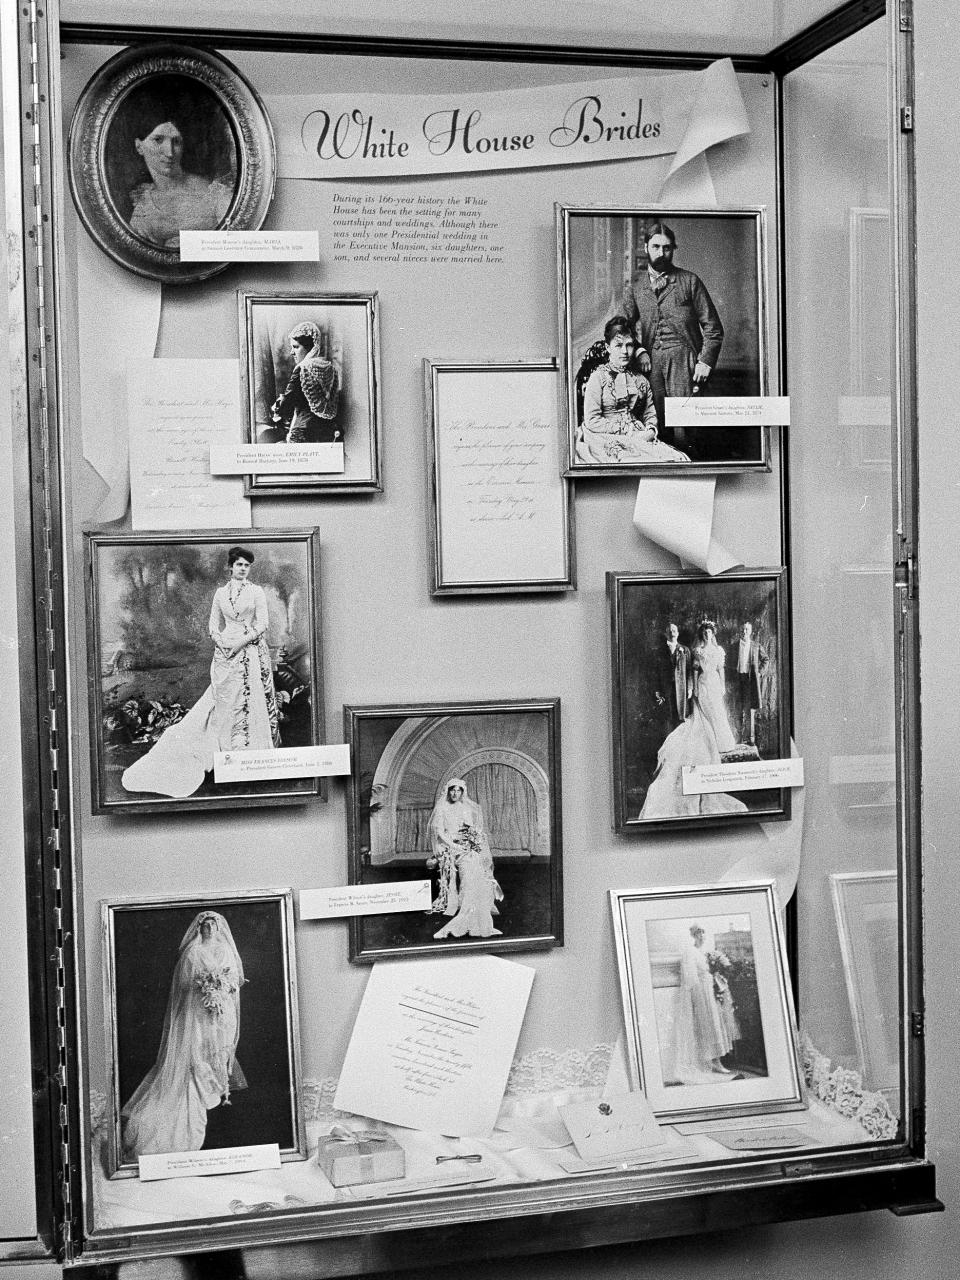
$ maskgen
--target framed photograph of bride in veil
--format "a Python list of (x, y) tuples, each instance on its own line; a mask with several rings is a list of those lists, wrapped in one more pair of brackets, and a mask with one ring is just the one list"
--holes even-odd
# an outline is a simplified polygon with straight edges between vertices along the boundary
[[(323, 715), (320, 669), (319, 553), (317, 530), (247, 529), (169, 533), (94, 533), (86, 534), (88, 691), (93, 813), (123, 813), (290, 804), (325, 795), (322, 778), (284, 776), (272, 767), (272, 750), (322, 745)], [(215, 764), (225, 751), (257, 753), (257, 774), (242, 781), (217, 781)]]
[(204, 1153), (227, 1157), (231, 1149), (276, 1145), (281, 1162), (306, 1159), (305, 1123), (301, 1101), (301, 1071), (291, 889), (242, 890), (231, 894), (106, 900), (101, 903), (108, 1103), (105, 1160), (108, 1176), (135, 1176), (142, 1157), (175, 1156), (193, 1162), (197, 1172), (216, 1172), (215, 1166), (203, 1168)]
[[(765, 787), (764, 766), (790, 758), (788, 633), (784, 568), (755, 568), (721, 575), (646, 575), (613, 571), (606, 576), (611, 630), (614, 825), (619, 833), (731, 824), (789, 817), (791, 789), (773, 782)], [(694, 768), (712, 773), (727, 789), (698, 789)]]
[(348, 810), (351, 885), (391, 886), (429, 879), (429, 909), (351, 918), (350, 960), (365, 963), (392, 957), (488, 951), (499, 953), (555, 947), (563, 942), (561, 843), (559, 699), (521, 701), (344, 707), (344, 730), (354, 766)]
[(778, 903), (773, 881), (758, 881), (714, 886), (610, 891), (631, 1084), (644, 1092), (655, 1115), (669, 1123), (805, 1109), (806, 1100), (797, 1046), (796, 1024)]

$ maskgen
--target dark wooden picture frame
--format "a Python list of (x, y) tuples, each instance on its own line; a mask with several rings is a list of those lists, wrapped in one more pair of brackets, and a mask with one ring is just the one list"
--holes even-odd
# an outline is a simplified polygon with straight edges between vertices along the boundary
[[(151, 1135), (142, 1154), (160, 1154), (163, 1135), (178, 1134), (177, 1151), (220, 1149), (278, 1142), (281, 1160), (306, 1160), (305, 1123), (301, 1099), (301, 1072), (292, 890), (263, 888), (226, 895), (107, 900), (101, 903), (106, 1044), (108, 1074), (107, 1175), (135, 1176), (138, 1154), (128, 1143), (130, 1098), (141, 1097), (142, 1133)], [(200, 1054), (199, 1074), (205, 1076), (205, 1045), (219, 1034), (224, 1041), (212, 1072), (223, 1074), (229, 1111), (222, 1102), (203, 1111), (202, 1101), (189, 1096), (199, 1085), (188, 1058)], [(229, 940), (222, 951), (233, 959), (204, 983), (204, 965), (196, 956), (202, 916), (214, 916), (213, 934), (224, 933)], [(178, 1035), (178, 1021), (214, 1029), (189, 1043), (189, 1025)], [(178, 1115), (168, 1115), (167, 1104), (178, 1109)]]
[[(362, 963), (382, 958), (473, 951), (506, 952), (550, 948), (563, 943), (559, 699), (496, 702), (344, 707), (344, 729), (354, 764), (348, 811), (351, 884), (374, 884), (433, 877), (431, 911), (352, 918), (349, 958)], [(454, 778), (462, 784), (457, 810), (447, 808)], [(456, 822), (444, 825), (449, 812)]]
[[(319, 595), (319, 546), (317, 530), (194, 530), (182, 533), (91, 533), (86, 535), (88, 692), (93, 812), (119, 814), (298, 803), (326, 793), (324, 780), (316, 778), (268, 779), (216, 784), (211, 773), (212, 757), (206, 747), (195, 749), (197, 734), (211, 738), (201, 720), (205, 700), (214, 698), (210, 665), (215, 649), (207, 629), (211, 602), (225, 576), (230, 547), (246, 548), (255, 558), (249, 581), (264, 588), (269, 623), (265, 638), (272, 671), (272, 680), (263, 679), (266, 714), (280, 746), (309, 746), (323, 743), (323, 721)], [(182, 735), (189, 729), (191, 754), (204, 756), (195, 788), (184, 792), (194, 776), (168, 790), (128, 790), (121, 779), (171, 732)], [(253, 717), (260, 714), (256, 688), (250, 694)], [(216, 749), (243, 749), (241, 745), (220, 742)]]
[[(671, 324), (691, 333), (681, 341), (708, 344), (705, 315), (720, 319), (721, 337), (711, 341), (712, 371), (694, 394), (691, 369), (684, 394), (758, 397), (768, 393), (768, 324), (765, 213), (762, 207), (703, 209), (650, 205), (636, 208), (556, 205), (561, 363), (565, 388), (567, 475), (576, 477), (657, 474), (718, 474), (770, 469), (768, 429), (759, 427), (667, 427), (661, 394), (676, 395), (684, 375), (666, 373), (666, 338), (656, 333), (657, 298), (648, 281), (645, 233), (661, 224), (675, 238), (674, 279), (670, 288), (682, 301), (670, 314)], [(634, 429), (590, 436), (585, 429), (585, 401), (590, 401), (591, 378), (600, 378), (606, 365), (605, 324), (618, 316), (624, 318), (654, 364), (648, 378), (641, 369), (639, 351), (626, 372), (649, 386), (648, 398), (656, 412), (656, 438), (645, 447)], [(639, 428), (640, 408), (630, 407), (629, 420)]]
[[(682, 767), (781, 759), (790, 757), (789, 641), (786, 610), (786, 571), (782, 568), (759, 568), (721, 575), (607, 573), (611, 630), (614, 823), (618, 833), (740, 823), (790, 817), (790, 788), (683, 796)], [(750, 624), (748, 670), (741, 679), (737, 670), (742, 624)], [(677, 630), (670, 650), (666, 633), (671, 625)], [(697, 657), (698, 637), (706, 652)], [(713, 631), (713, 643), (706, 635), (707, 626)]]

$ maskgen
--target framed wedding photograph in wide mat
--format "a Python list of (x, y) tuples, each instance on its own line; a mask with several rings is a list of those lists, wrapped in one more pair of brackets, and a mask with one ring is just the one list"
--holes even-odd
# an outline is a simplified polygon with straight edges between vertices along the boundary
[(263, 225), (273, 197), (276, 178), (275, 142), (270, 120), (256, 91), (234, 65), (210, 49), (157, 41), (125, 48), (101, 66), (85, 87), (73, 115), (68, 142), (70, 185), (77, 211), (91, 237), (105, 253), (129, 271), (170, 284), (197, 282), (227, 268), (228, 261), (181, 261), (180, 231), (256, 231)]
[(555, 360), (472, 363), (424, 360), (424, 375), (430, 449), (431, 520), (429, 541), (433, 570), (433, 595), (565, 591), (574, 587), (572, 496), (570, 483), (562, 478), (558, 428), (558, 378)]
[(767, 394), (767, 307), (765, 213), (761, 207), (706, 209), (581, 207), (557, 205), (559, 302), (562, 370), (565, 389), (567, 476), (665, 473), (681, 467), (686, 474), (714, 474), (769, 469), (768, 429), (759, 427), (667, 427), (665, 400), (698, 397), (761, 396)]
[(245, 475), (244, 492), (249, 496), (292, 496), (329, 493), (369, 493), (381, 491), (381, 421), (378, 295), (374, 293), (238, 293), (244, 416), (244, 445), (257, 446), (257, 470)]
[[(762, 774), (762, 765), (790, 758), (789, 683), (790, 679), (785, 570), (781, 567), (743, 570), (720, 575), (607, 573), (611, 639), (614, 828), (620, 833), (715, 825), (789, 817), (791, 791), (783, 785), (737, 787), (738, 773)], [(730, 777), (729, 790), (692, 791), (689, 770), (696, 767)]]
[[(321, 778), (278, 776), (270, 752), (323, 744), (318, 530), (253, 529), (170, 532), (89, 533), (86, 537), (88, 695), (93, 812), (117, 814), (296, 803), (326, 793)], [(257, 753), (257, 769), (241, 781), (216, 781), (216, 758), (223, 753)]]
[(562, 944), (562, 899), (559, 699), (520, 701), (344, 707), (344, 729), (354, 765), (348, 811), (351, 885), (380, 886), (430, 879), (430, 909), (351, 919), (350, 960), (364, 963), (387, 957), (481, 951), (505, 952), (549, 948)]
[(118, 899), (101, 902), (108, 1097), (106, 1165), (108, 1176), (135, 1176), (140, 1156), (210, 1152), (277, 1143), (281, 1161), (306, 1159), (305, 1125), (302, 1107), (298, 1004), (293, 937), (292, 890), (263, 888), (222, 895)]
[(831, 873), (830, 881), (859, 1064), (865, 1088), (891, 1094), (900, 1087), (900, 1040), (899, 921), (898, 884), (896, 871), (878, 871)]
[(778, 906), (773, 881), (712, 886), (609, 891), (632, 1086), (643, 1091), (658, 1119), (675, 1122), (805, 1108), (806, 1102), (798, 1053), (795, 1017)]

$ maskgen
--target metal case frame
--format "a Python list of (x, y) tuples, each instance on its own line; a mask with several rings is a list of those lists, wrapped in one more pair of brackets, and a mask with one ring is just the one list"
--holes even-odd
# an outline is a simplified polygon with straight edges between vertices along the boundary
[[(912, 137), (891, 127), (894, 150), (896, 324), (900, 377), (895, 390), (896, 577), (898, 778), (902, 807), (900, 824), (901, 914), (911, 964), (903, 975), (905, 1006), (901, 1042), (911, 1105), (904, 1144), (857, 1154), (825, 1150), (799, 1162), (763, 1158), (717, 1167), (693, 1186), (678, 1172), (628, 1173), (535, 1188), (535, 1194), (477, 1191), (333, 1211), (327, 1215), (293, 1212), (140, 1232), (136, 1249), (157, 1254), (220, 1251), (225, 1262), (239, 1246), (293, 1245), (305, 1264), (330, 1276), (421, 1266), (425, 1250), (443, 1242), (444, 1255), (463, 1261), (703, 1231), (705, 1215), (728, 1226), (883, 1207), (910, 1214), (942, 1208), (935, 1196), (934, 1171), (924, 1154), (919, 788), (919, 719), (916, 579), (915, 338), (912, 230)], [(21, 255), (29, 302), (24, 323), (28, 360), (19, 384), (28, 413), (32, 495), (25, 494), (17, 522), (31, 548), (29, 610), (37, 626), (34, 660), (25, 662), (24, 694), (35, 713), (36, 739), (29, 733), (24, 750), (39, 766), (32, 775), (26, 820), (33, 848), (45, 851), (29, 867), (29, 894), (39, 922), (31, 955), (35, 1001), (36, 1117), (42, 1148), (37, 1174), (43, 1244), (89, 1274), (110, 1275), (132, 1255), (129, 1231), (85, 1239), (79, 1105), (82, 1067), (76, 948), (82, 940), (82, 915), (71, 857), (71, 813), (65, 785), (71, 762), (67, 689), (71, 680), (63, 581), (67, 534), (62, 519), (60, 324), (63, 180), (57, 69), (60, 34), (56, 0), (39, 10), (34, 2), (17, 8), (17, 34), (22, 46), (19, 82), (4, 77), (5, 104), (22, 124), (20, 155), (6, 165), (20, 209), (12, 224), (14, 251)], [(884, 13), (882, 0), (843, 7), (765, 58), (739, 62), (779, 78)], [(571, 50), (444, 42), (316, 39), (313, 46), (346, 52), (570, 62)], [(890, 118), (894, 120), (911, 92), (910, 31), (892, 6), (888, 16), (891, 65)], [(152, 38), (153, 28), (67, 27), (64, 35), (94, 42)], [(289, 47), (295, 40), (234, 31), (216, 42), (226, 48)], [(690, 57), (656, 59), (583, 50), (579, 61), (691, 65)], [(206, 41), (211, 32), (182, 33)]]

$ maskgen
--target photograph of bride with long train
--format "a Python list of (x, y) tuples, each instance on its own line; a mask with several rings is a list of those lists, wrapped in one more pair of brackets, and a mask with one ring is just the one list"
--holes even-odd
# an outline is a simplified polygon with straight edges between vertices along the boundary
[(789, 756), (784, 570), (778, 568), (749, 570), (720, 576), (608, 574), (613, 640), (613, 712), (616, 826), (618, 831), (748, 821), (788, 816), (789, 790), (780, 788), (747, 789), (693, 792), (686, 769), (772, 761)]
[(109, 1100), (103, 1157), (109, 1176), (132, 1176), (141, 1157), (277, 1143), (282, 1161), (306, 1158), (304, 1119), (300, 1103), (299, 1026), (293, 940), (292, 892), (288, 890), (247, 890), (227, 896), (124, 899), (102, 903), (102, 926), (105, 945), (105, 1002), (113, 1090)]

